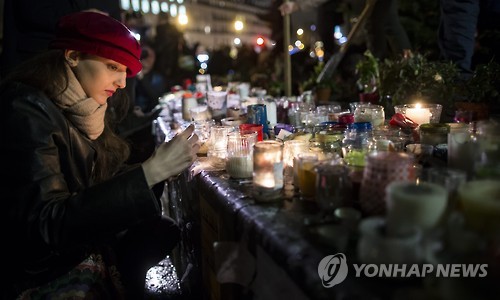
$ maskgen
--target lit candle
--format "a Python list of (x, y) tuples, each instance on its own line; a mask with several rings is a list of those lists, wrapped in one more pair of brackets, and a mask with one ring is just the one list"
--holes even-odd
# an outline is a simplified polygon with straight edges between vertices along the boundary
[(406, 117), (407, 117), (416, 123), (420, 125), (422, 124), (429, 123), (430, 121), (431, 114), (429, 109), (427, 108), (422, 108), (420, 104), (418, 103), (412, 108), (410, 108), (410, 107), (406, 109)]
[(264, 174), (256, 175), (255, 180), (254, 180), (256, 184), (258, 184), (263, 187), (267, 188), (272, 189), (275, 187), (275, 179), (273, 175), (274, 174), (266, 173)]
[(253, 172), (254, 198), (258, 201), (271, 201), (279, 198), (283, 187), (283, 162), (282, 158), (283, 154), (283, 147), (282, 143), (275, 141), (262, 141), (256, 143), (254, 147), (253, 158), (254, 165)]
[(214, 145), (214, 150), (217, 150), (224, 151), (227, 145), (227, 141), (223, 140), (216, 140), (213, 145)]
[(216, 165), (223, 168), (225, 167), (225, 160), (227, 156), (228, 133), (231, 128), (230, 126), (212, 126), (210, 129), (210, 139), (207, 152), (207, 157), (211, 160), (213, 165)]

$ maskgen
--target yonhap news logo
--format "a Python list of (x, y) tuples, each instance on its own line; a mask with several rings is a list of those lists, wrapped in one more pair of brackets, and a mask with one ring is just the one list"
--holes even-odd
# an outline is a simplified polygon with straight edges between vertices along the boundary
[[(362, 277), (374, 278), (372, 277), (389, 278), (411, 278), (431, 276), (446, 278), (485, 278), (488, 274), (488, 264), (463, 264), (451, 263), (449, 264), (439, 264), (435, 265), (431, 264), (352, 264), (355, 272), (354, 275), (357, 278)], [(349, 269), (346, 256), (342, 253), (338, 253), (333, 255), (328, 255), (321, 260), (318, 265), (318, 274), (321, 280), (322, 284), (325, 288), (330, 288), (341, 283), (346, 279)]]
[(320, 262), (318, 266), (318, 274), (322, 281), (323, 287), (330, 288), (344, 281), (348, 273), (348, 269), (346, 256), (342, 253), (337, 253), (337, 254), (324, 257)]

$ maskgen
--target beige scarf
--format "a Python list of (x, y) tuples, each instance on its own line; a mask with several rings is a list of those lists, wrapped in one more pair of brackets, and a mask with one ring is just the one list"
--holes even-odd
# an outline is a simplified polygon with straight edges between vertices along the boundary
[(56, 105), (60, 107), (65, 115), (73, 125), (86, 135), (89, 139), (94, 140), (98, 138), (102, 133), (104, 129), (104, 120), (107, 104), (101, 105), (91, 97), (87, 97), (82, 87), (69, 66), (67, 66), (68, 72), (68, 88), (54, 101)]

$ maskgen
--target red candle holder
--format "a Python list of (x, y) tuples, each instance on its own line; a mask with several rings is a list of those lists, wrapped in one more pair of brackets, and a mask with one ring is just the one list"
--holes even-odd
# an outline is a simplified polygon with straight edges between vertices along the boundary
[(257, 132), (257, 141), (263, 141), (263, 125), (261, 124), (250, 124), (246, 123), (244, 124), (240, 124), (239, 126), (240, 132), (247, 131), (252, 131)]

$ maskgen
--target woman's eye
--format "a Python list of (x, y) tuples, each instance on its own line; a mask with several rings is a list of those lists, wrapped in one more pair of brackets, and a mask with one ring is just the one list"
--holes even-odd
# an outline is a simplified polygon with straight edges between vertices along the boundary
[(109, 63), (108, 68), (113, 71), (118, 71), (118, 66), (111, 64), (110, 65)]

